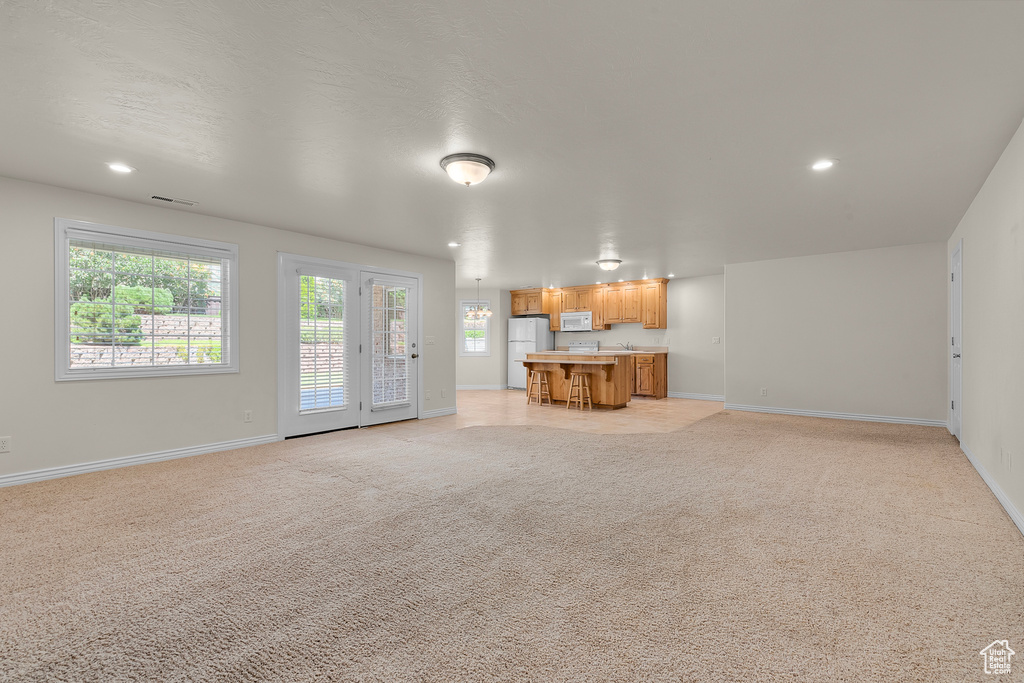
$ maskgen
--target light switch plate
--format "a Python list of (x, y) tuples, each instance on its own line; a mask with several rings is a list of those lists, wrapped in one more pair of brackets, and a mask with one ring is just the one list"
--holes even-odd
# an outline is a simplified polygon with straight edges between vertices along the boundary
[(712, 344), (720, 344), (721, 342), (721, 337), (715, 336), (716, 337), (712, 337)]

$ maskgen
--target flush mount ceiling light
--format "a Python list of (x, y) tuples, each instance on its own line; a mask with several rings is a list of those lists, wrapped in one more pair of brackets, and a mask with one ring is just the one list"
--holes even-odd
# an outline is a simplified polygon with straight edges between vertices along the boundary
[(480, 284), (481, 278), (476, 278), (477, 286), (477, 298), (475, 307), (472, 308), (466, 312), (465, 317), (469, 319), (482, 319), (492, 316), (492, 311), (483, 305), (480, 299)]
[(824, 171), (832, 168), (839, 160), (833, 159), (820, 159), (812, 164), (811, 168), (816, 171)]
[(440, 161), (440, 165), (455, 182), (469, 186), (482, 182), (495, 167), (494, 161), (487, 157), (481, 155), (469, 153), (459, 153), (446, 156)]
[(461, 246), (461, 243), (455, 242), (453, 241), (448, 243), (448, 247), (455, 248)]
[(111, 162), (107, 164), (109, 169), (115, 172), (125, 174), (132, 173), (135, 169), (127, 164), (120, 162)]
[(617, 269), (622, 262), (620, 259), (601, 259), (595, 262), (604, 270), (611, 271)]

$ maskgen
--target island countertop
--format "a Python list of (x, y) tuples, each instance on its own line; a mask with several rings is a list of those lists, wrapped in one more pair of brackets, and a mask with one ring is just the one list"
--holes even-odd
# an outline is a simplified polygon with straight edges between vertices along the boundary
[(593, 405), (614, 408), (624, 407), (629, 402), (631, 393), (631, 363), (627, 360), (633, 355), (631, 351), (622, 351), (581, 353), (562, 351), (545, 351), (528, 353), (526, 359), (513, 359), (522, 363), (530, 370), (547, 372), (550, 394), (553, 401), (564, 401), (568, 399), (571, 372), (586, 372), (590, 377), (590, 387)]

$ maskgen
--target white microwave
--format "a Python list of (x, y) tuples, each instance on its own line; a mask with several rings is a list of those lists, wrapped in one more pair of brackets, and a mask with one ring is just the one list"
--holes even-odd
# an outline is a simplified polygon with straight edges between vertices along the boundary
[(573, 312), (561, 313), (560, 318), (560, 328), (562, 332), (571, 331), (592, 331), (592, 312), (588, 311), (582, 312)]

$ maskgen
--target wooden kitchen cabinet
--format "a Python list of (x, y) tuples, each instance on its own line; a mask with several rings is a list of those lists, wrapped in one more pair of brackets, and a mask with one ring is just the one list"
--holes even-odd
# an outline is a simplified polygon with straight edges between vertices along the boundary
[(594, 330), (608, 330), (612, 324), (639, 323), (646, 329), (667, 329), (667, 279), (654, 279), (600, 285), (567, 287), (559, 289), (536, 288), (511, 291), (511, 315), (549, 315), (551, 330), (558, 331), (560, 327), (560, 313), (592, 311)]
[(591, 288), (592, 322), (592, 330), (601, 330), (610, 329), (610, 325), (606, 323), (605, 316), (605, 299), (608, 288), (604, 286), (596, 286)]
[(667, 279), (643, 281), (642, 287), (641, 318), (643, 329), (667, 329)]
[(562, 292), (559, 290), (550, 290), (548, 293), (547, 304), (547, 308), (544, 312), (549, 314), (550, 320), (550, 329), (553, 331), (560, 331), (560, 316), (562, 309)]
[(604, 297), (604, 322), (608, 325), (622, 323), (622, 315), (623, 295), (621, 286), (610, 285), (605, 288)]
[(593, 287), (570, 287), (561, 289), (562, 297), (562, 312), (579, 312), (592, 311), (592, 293)]
[(525, 315), (539, 315), (543, 313), (543, 306), (544, 292), (540, 287), (535, 289), (519, 290), (513, 290), (510, 292), (511, 298), (510, 311), (512, 316)]
[(629, 282), (622, 285), (622, 312), (620, 322), (625, 323), (638, 323), (642, 322), (641, 314), (642, 306), (642, 296), (641, 287), (636, 282)]
[(667, 397), (667, 353), (660, 353), (642, 354), (638, 353), (632, 356), (633, 368), (633, 395), (647, 396), (659, 399)]

